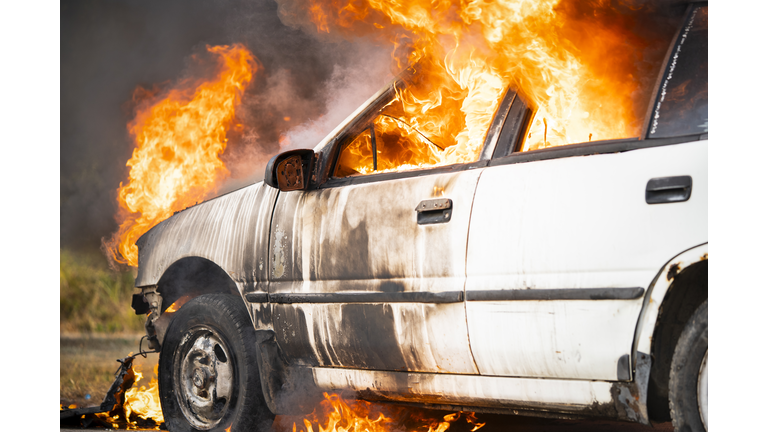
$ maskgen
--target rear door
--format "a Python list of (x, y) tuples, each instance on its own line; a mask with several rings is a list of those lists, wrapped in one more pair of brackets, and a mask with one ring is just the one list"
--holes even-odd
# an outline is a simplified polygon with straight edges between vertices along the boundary
[(707, 7), (693, 9), (687, 18), (663, 77), (645, 138), (569, 146), (496, 157), (481, 176), (474, 201), (468, 241), (466, 298), (467, 316), (472, 351), (480, 373), (486, 375), (604, 380), (631, 380), (631, 354), (635, 328), (645, 292), (658, 272), (672, 256), (707, 241), (707, 114), (706, 37)]

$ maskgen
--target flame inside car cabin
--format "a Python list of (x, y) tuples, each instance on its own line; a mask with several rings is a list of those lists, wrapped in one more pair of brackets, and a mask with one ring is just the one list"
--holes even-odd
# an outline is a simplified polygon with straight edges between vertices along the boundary
[[(294, 2), (280, 1), (285, 16), (295, 21), (308, 20), (316, 26), (317, 32), (356, 36), (372, 35), (395, 42), (394, 61), (399, 64), (419, 62), (419, 84), (399, 90), (394, 104), (399, 108), (398, 123), (388, 121), (375, 125), (382, 135), (400, 128), (400, 136), (406, 124), (423, 136), (407, 138), (419, 148), (425, 139), (435, 144), (400, 159), (397, 167), (386, 166), (376, 171), (389, 171), (476, 161), (496, 107), (507, 86), (519, 89), (539, 107), (521, 151), (525, 151), (574, 143), (639, 136), (654, 79), (668, 38), (674, 29), (658, 12), (657, 3), (626, 0), (616, 2), (572, 0), (504, 0), (485, 2), (471, 0), (464, 2), (349, 0), (307, 0), (309, 5), (294, 6)], [(369, 152), (360, 151), (360, 174), (370, 173)]]
[[(351, 0), (278, 0), (284, 20), (310, 23), (314, 31), (354, 38), (365, 37), (394, 44), (393, 63), (396, 69), (418, 64), (417, 74), (395, 90), (395, 96), (368, 128), (346, 147), (334, 175), (343, 176), (407, 170), (476, 161), (482, 148), (488, 128), (506, 88), (515, 88), (538, 109), (521, 150), (526, 151), (581, 142), (639, 136), (656, 74), (674, 25), (665, 16), (663, 2), (628, 0), (609, 2), (598, 0), (512, 0), (459, 2)], [(127, 165), (131, 167), (128, 183), (119, 187), (119, 229), (105, 245), (114, 261), (137, 266), (136, 240), (158, 222), (187, 207), (212, 196), (228, 173), (220, 157), (242, 93), (256, 69), (256, 59), (243, 45), (208, 47), (220, 65), (214, 78), (200, 82), (187, 81), (139, 111), (128, 127), (137, 145)]]
[(128, 183), (120, 185), (118, 192), (119, 211), (117, 217), (120, 228), (105, 245), (110, 256), (117, 262), (137, 267), (138, 253), (135, 241), (153, 226), (178, 211), (210, 197), (229, 172), (219, 157), (227, 146), (227, 132), (234, 121), (235, 111), (244, 90), (251, 80), (257, 68), (256, 59), (248, 49), (240, 44), (230, 46), (208, 46), (207, 51), (216, 59), (217, 67), (214, 78), (206, 80), (186, 80), (162, 95), (140, 106), (135, 117), (127, 126), (136, 146), (127, 164), (130, 168)]

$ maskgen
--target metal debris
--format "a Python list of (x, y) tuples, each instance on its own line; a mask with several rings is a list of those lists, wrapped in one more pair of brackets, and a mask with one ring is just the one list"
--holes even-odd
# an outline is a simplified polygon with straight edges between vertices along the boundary
[[(92, 426), (112, 428), (114, 423), (127, 428), (128, 424), (137, 419), (126, 419), (123, 407), (125, 403), (125, 395), (135, 382), (136, 378), (133, 368), (133, 360), (140, 355), (146, 358), (146, 354), (159, 351), (142, 351), (140, 342), (139, 353), (115, 360), (121, 364), (115, 374), (115, 380), (109, 389), (103, 401), (97, 406), (78, 408), (65, 408), (60, 411), (60, 427), (82, 427), (87, 428)], [(104, 413), (111, 419), (107, 422), (103, 416), (96, 415)], [(153, 420), (149, 422), (153, 423), (139, 426), (156, 426)]]

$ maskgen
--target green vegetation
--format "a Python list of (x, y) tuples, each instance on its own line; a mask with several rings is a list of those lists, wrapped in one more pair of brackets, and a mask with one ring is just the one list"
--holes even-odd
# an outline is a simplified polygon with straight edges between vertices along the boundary
[(65, 333), (142, 333), (145, 316), (135, 314), (131, 307), (134, 279), (132, 272), (118, 272), (109, 268), (106, 258), (98, 253), (89, 254), (79, 253), (61, 249), (60, 254), (60, 332)]

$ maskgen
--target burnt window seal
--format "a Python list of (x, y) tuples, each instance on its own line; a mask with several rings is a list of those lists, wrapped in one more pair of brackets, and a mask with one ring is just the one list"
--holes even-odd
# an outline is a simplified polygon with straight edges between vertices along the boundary
[(531, 103), (529, 98), (517, 91), (515, 99), (510, 106), (507, 115), (504, 120), (504, 125), (498, 137), (493, 154), (493, 159), (503, 157), (518, 152), (522, 146), (524, 139), (530, 128), (534, 115), (537, 110), (536, 106)]
[(666, 54), (660, 68), (655, 82), (653, 95), (650, 99), (639, 140), (654, 139), (648, 137), (653, 118), (654, 109), (661, 92), (661, 86), (668, 71), (674, 51), (679, 42), (684, 29), (691, 14), (694, 8), (708, 5), (708, 2), (695, 2), (689, 3), (681, 19), (677, 29), (669, 44)]
[(309, 187), (312, 189), (322, 188), (325, 183), (333, 178), (331, 171), (336, 167), (341, 151), (342, 146), (351, 135), (355, 135), (362, 132), (365, 128), (366, 123), (372, 119), (373, 114), (377, 112), (381, 107), (383, 102), (391, 98), (394, 91), (394, 86), (400, 81), (397, 79), (388, 86), (388, 90), (383, 92), (380, 96), (367, 107), (325, 146), (319, 153), (323, 155), (320, 166), (317, 169), (318, 177), (316, 182)]
[(345, 186), (357, 184), (362, 184), (408, 178), (437, 174), (451, 173), (487, 167), (490, 161), (486, 160), (477, 161), (477, 162), (462, 164), (455, 164), (430, 168), (400, 172), (393, 172), (374, 174), (370, 174), (362, 176), (353, 176), (341, 178), (336, 178), (332, 177), (326, 180), (323, 184), (319, 185), (319, 189)]
[(597, 141), (553, 147), (525, 152), (520, 152), (491, 160), (489, 166), (494, 166), (538, 161), (570, 157), (617, 153), (641, 149), (698, 141), (707, 139), (707, 134), (690, 135), (664, 138), (657, 138), (641, 140), (637, 137), (633, 138)]

